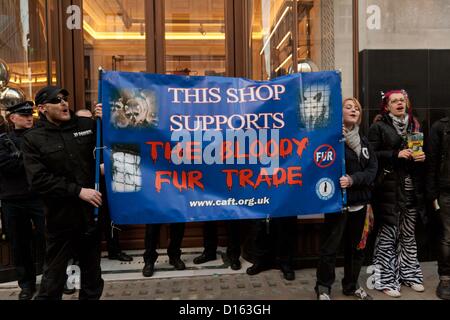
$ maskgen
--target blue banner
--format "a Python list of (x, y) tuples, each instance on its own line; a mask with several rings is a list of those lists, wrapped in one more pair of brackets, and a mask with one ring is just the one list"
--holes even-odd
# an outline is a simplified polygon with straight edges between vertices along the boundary
[(294, 74), (267, 81), (253, 81), (241, 78), (217, 77), (198, 77), (118, 72), (105, 72), (102, 77), (103, 131), (105, 173), (108, 201), (112, 219), (117, 224), (136, 224), (260, 218), (338, 212), (342, 209), (343, 198), (338, 179), (343, 173), (344, 146), (342, 140), (342, 102), (340, 73), (326, 72)]

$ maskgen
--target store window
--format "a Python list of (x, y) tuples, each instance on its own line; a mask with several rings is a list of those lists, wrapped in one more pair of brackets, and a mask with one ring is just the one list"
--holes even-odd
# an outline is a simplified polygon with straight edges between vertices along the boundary
[(303, 1), (269, 0), (249, 0), (248, 19), (251, 29), (249, 42), (250, 46), (249, 67), (252, 79), (264, 80), (283, 75), (298, 72), (307, 72), (325, 70), (340, 70), (343, 80), (342, 84), (344, 96), (352, 95), (353, 91), (352, 30), (352, 0), (325, 0)]
[[(248, 43), (249, 47), (247, 59), (249, 63), (248, 69), (253, 80), (266, 80), (283, 75), (301, 72), (310, 72), (328, 70), (340, 70), (342, 78), (342, 88), (343, 96), (353, 96), (353, 39), (352, 16), (352, 0), (330, 0), (298, 1), (276, 0), (249, 0), (247, 23), (250, 28)], [(316, 221), (324, 216), (320, 215), (302, 216), (299, 219)]]
[(225, 23), (225, 0), (193, 0), (189, 1), (173, 0), (164, 0), (165, 52), (165, 72), (168, 74), (189, 75), (208, 76), (222, 76), (226, 75)]
[(119, 1), (97, 0), (85, 0), (83, 3), (83, 15), (84, 49), (85, 57), (84, 61), (85, 69), (84, 73), (85, 77), (85, 83), (86, 95), (85, 99), (87, 108), (91, 108), (93, 103), (97, 101), (98, 73), (98, 67), (101, 66), (106, 70), (111, 70), (137, 72), (144, 72), (147, 70), (146, 65), (146, 58), (145, 5), (144, 1), (136, 0), (123, 0)]
[(251, 16), (248, 20), (252, 22), (251, 42), (251, 54), (250, 61), (252, 72), (252, 78), (258, 80), (267, 80), (276, 76), (294, 72), (293, 63), (293, 10), (292, 1), (277, 0), (273, 1), (259, 0), (252, 0), (248, 11)]
[[(3, 60), (4, 69), (8, 68), (9, 81), (5, 80), (1, 81), (0, 94), (0, 99), (4, 105), (23, 99), (33, 99), (36, 92), (41, 88), (49, 83), (56, 82), (56, 72), (50, 79), (48, 75), (47, 28), (46, 0), (30, 0), (26, 1), (12, 0), (2, 0), (0, 3), (0, 59)], [(3, 71), (1, 77), (6, 77), (7, 72)]]

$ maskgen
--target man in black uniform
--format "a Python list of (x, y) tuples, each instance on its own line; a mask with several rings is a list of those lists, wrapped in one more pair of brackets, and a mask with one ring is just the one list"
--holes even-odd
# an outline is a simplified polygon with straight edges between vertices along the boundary
[[(127, 254), (121, 250), (120, 243), (118, 228), (114, 227), (113, 226), (108, 208), (106, 195), (104, 198), (105, 201), (101, 208), (99, 212), (99, 219), (101, 226), (102, 232), (104, 232), (107, 246), (108, 255), (108, 259), (129, 262), (133, 260), (133, 257)], [(93, 118), (92, 112), (88, 109), (79, 109), (75, 114), (79, 117), (84, 117)], [(103, 174), (100, 178), (100, 190), (103, 195), (107, 194), (106, 193), (106, 189), (105, 180)]]
[[(37, 195), (30, 192), (24, 166), (22, 153), (20, 149), (24, 133), (33, 126), (33, 110), (34, 102), (26, 101), (12, 106), (7, 109), (9, 118), (15, 128), (8, 134), (3, 132), (0, 136), (0, 197), (8, 224), (8, 236), (11, 242), (18, 282), (21, 289), (19, 300), (27, 300), (31, 299), (36, 289), (36, 270), (33, 258), (33, 248), (39, 254), (43, 254), (45, 223), (43, 204)], [(36, 247), (33, 246), (33, 224), (36, 235)]]
[[(68, 260), (74, 256), (78, 256), (81, 275), (79, 299), (99, 299), (102, 293), (104, 283), (101, 277), (100, 258), (100, 233), (93, 215), (94, 208), (102, 205), (102, 194), (94, 190), (95, 164), (94, 156), (95, 140), (95, 121), (85, 117), (77, 117), (70, 111), (67, 100), (68, 91), (57, 86), (47, 86), (36, 94), (35, 100), (40, 112), (40, 120), (35, 128), (25, 134), (22, 149), (24, 153), (24, 163), (32, 190), (42, 194), (45, 205), (47, 222), (47, 245), (43, 278), (37, 299), (61, 299), (66, 279), (66, 271)], [(96, 115), (101, 116), (101, 108), (97, 108)]]

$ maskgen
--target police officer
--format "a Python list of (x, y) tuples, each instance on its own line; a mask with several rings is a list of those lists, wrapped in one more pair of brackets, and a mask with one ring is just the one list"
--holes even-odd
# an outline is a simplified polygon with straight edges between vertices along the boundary
[(20, 149), (23, 138), (23, 134), (33, 126), (33, 110), (34, 102), (26, 101), (12, 106), (7, 109), (9, 118), (14, 126), (13, 132), (0, 134), (0, 197), (5, 215), (8, 222), (8, 231), (11, 244), (18, 281), (21, 291), (19, 295), (19, 300), (28, 300), (32, 298), (36, 288), (36, 271), (33, 259), (33, 224), (36, 234), (35, 243), (38, 254), (44, 254), (44, 238), (45, 220), (42, 202), (36, 194), (30, 191), (26, 177), (22, 153)]
[[(32, 190), (42, 194), (45, 205), (47, 222), (47, 246), (43, 276), (39, 293), (36, 299), (61, 299), (66, 279), (66, 269), (69, 259), (78, 256), (81, 272), (81, 286), (78, 299), (99, 299), (102, 293), (104, 284), (101, 274), (100, 262), (101, 258), (99, 229), (93, 215), (94, 208), (102, 205), (102, 195), (94, 189), (95, 163), (94, 157), (95, 139), (95, 121), (88, 118), (75, 116), (68, 106), (68, 90), (55, 86), (47, 86), (36, 94), (35, 100), (40, 112), (40, 119), (36, 128), (26, 133), (22, 147), (24, 154), (24, 163)], [(101, 116), (101, 107), (96, 109), (96, 116)]]

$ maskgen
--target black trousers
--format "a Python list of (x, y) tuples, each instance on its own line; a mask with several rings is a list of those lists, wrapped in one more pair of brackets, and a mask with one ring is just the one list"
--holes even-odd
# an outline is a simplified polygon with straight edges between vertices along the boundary
[[(161, 224), (146, 224), (145, 244), (144, 261), (146, 264), (151, 263), (155, 263), (158, 257), (158, 254), (156, 250), (159, 243), (160, 232)], [(174, 223), (169, 225), (170, 231), (170, 242), (167, 251), (169, 258), (179, 258), (181, 255), (181, 244), (183, 239), (185, 227), (185, 223)]]
[(113, 256), (121, 252), (120, 243), (119, 233), (117, 228), (113, 228), (111, 224), (111, 219), (110, 214), (108, 209), (104, 204), (100, 210), (100, 215), (99, 219), (101, 220), (102, 231), (103, 231), (107, 246), (108, 255)]
[[(239, 259), (241, 253), (240, 230), (240, 224), (239, 220), (227, 220), (226, 222), (228, 240), (227, 249), (227, 255), (230, 260)], [(215, 256), (217, 251), (218, 243), (218, 229), (216, 221), (207, 221), (204, 223), (203, 230), (204, 254), (208, 256)]]
[[(43, 203), (37, 199), (22, 199), (18, 200), (2, 200), (2, 206), (7, 220), (8, 230), (8, 236), (11, 242), (11, 246), (13, 254), (13, 258), (19, 285), (22, 288), (35, 288), (36, 284), (36, 273), (35, 262), (33, 258), (35, 252), (42, 255), (42, 259), (36, 257), (36, 261), (42, 261), (45, 250), (45, 219), (43, 207)], [(33, 241), (33, 228), (32, 224), (34, 225), (35, 241)]]
[(438, 213), (439, 216), (440, 226), (439, 249), (438, 254), (438, 273), (440, 277), (450, 277), (450, 193), (441, 192), (439, 200), (439, 204), (441, 208)]
[(344, 276), (342, 283), (344, 293), (350, 294), (359, 288), (358, 280), (360, 272), (364, 259), (364, 250), (358, 250), (357, 246), (361, 239), (363, 231), (366, 214), (366, 206), (362, 209), (355, 212), (344, 211), (343, 213), (331, 214), (325, 215), (325, 222), (322, 228), (320, 238), (320, 257), (316, 275), (317, 277), (316, 290), (323, 292), (330, 293), (332, 285), (335, 280), (335, 268), (336, 256), (342, 240), (344, 240)]
[(277, 260), (280, 265), (292, 266), (292, 260), (296, 250), (297, 233), (296, 235), (297, 216), (287, 217), (273, 218), (269, 220), (255, 220), (253, 246), (255, 260), (255, 264), (261, 264), (275, 267)]
[(100, 259), (101, 261), (100, 240), (100, 228), (91, 228), (89, 233), (85, 232), (84, 228), (75, 229), (64, 230), (47, 234), (47, 246), (44, 272), (39, 293), (36, 300), (61, 300), (67, 277), (66, 272), (69, 260), (75, 256), (79, 258), (80, 278), (80, 283), (79, 300), (98, 300), (102, 295), (104, 284), (101, 274)]

